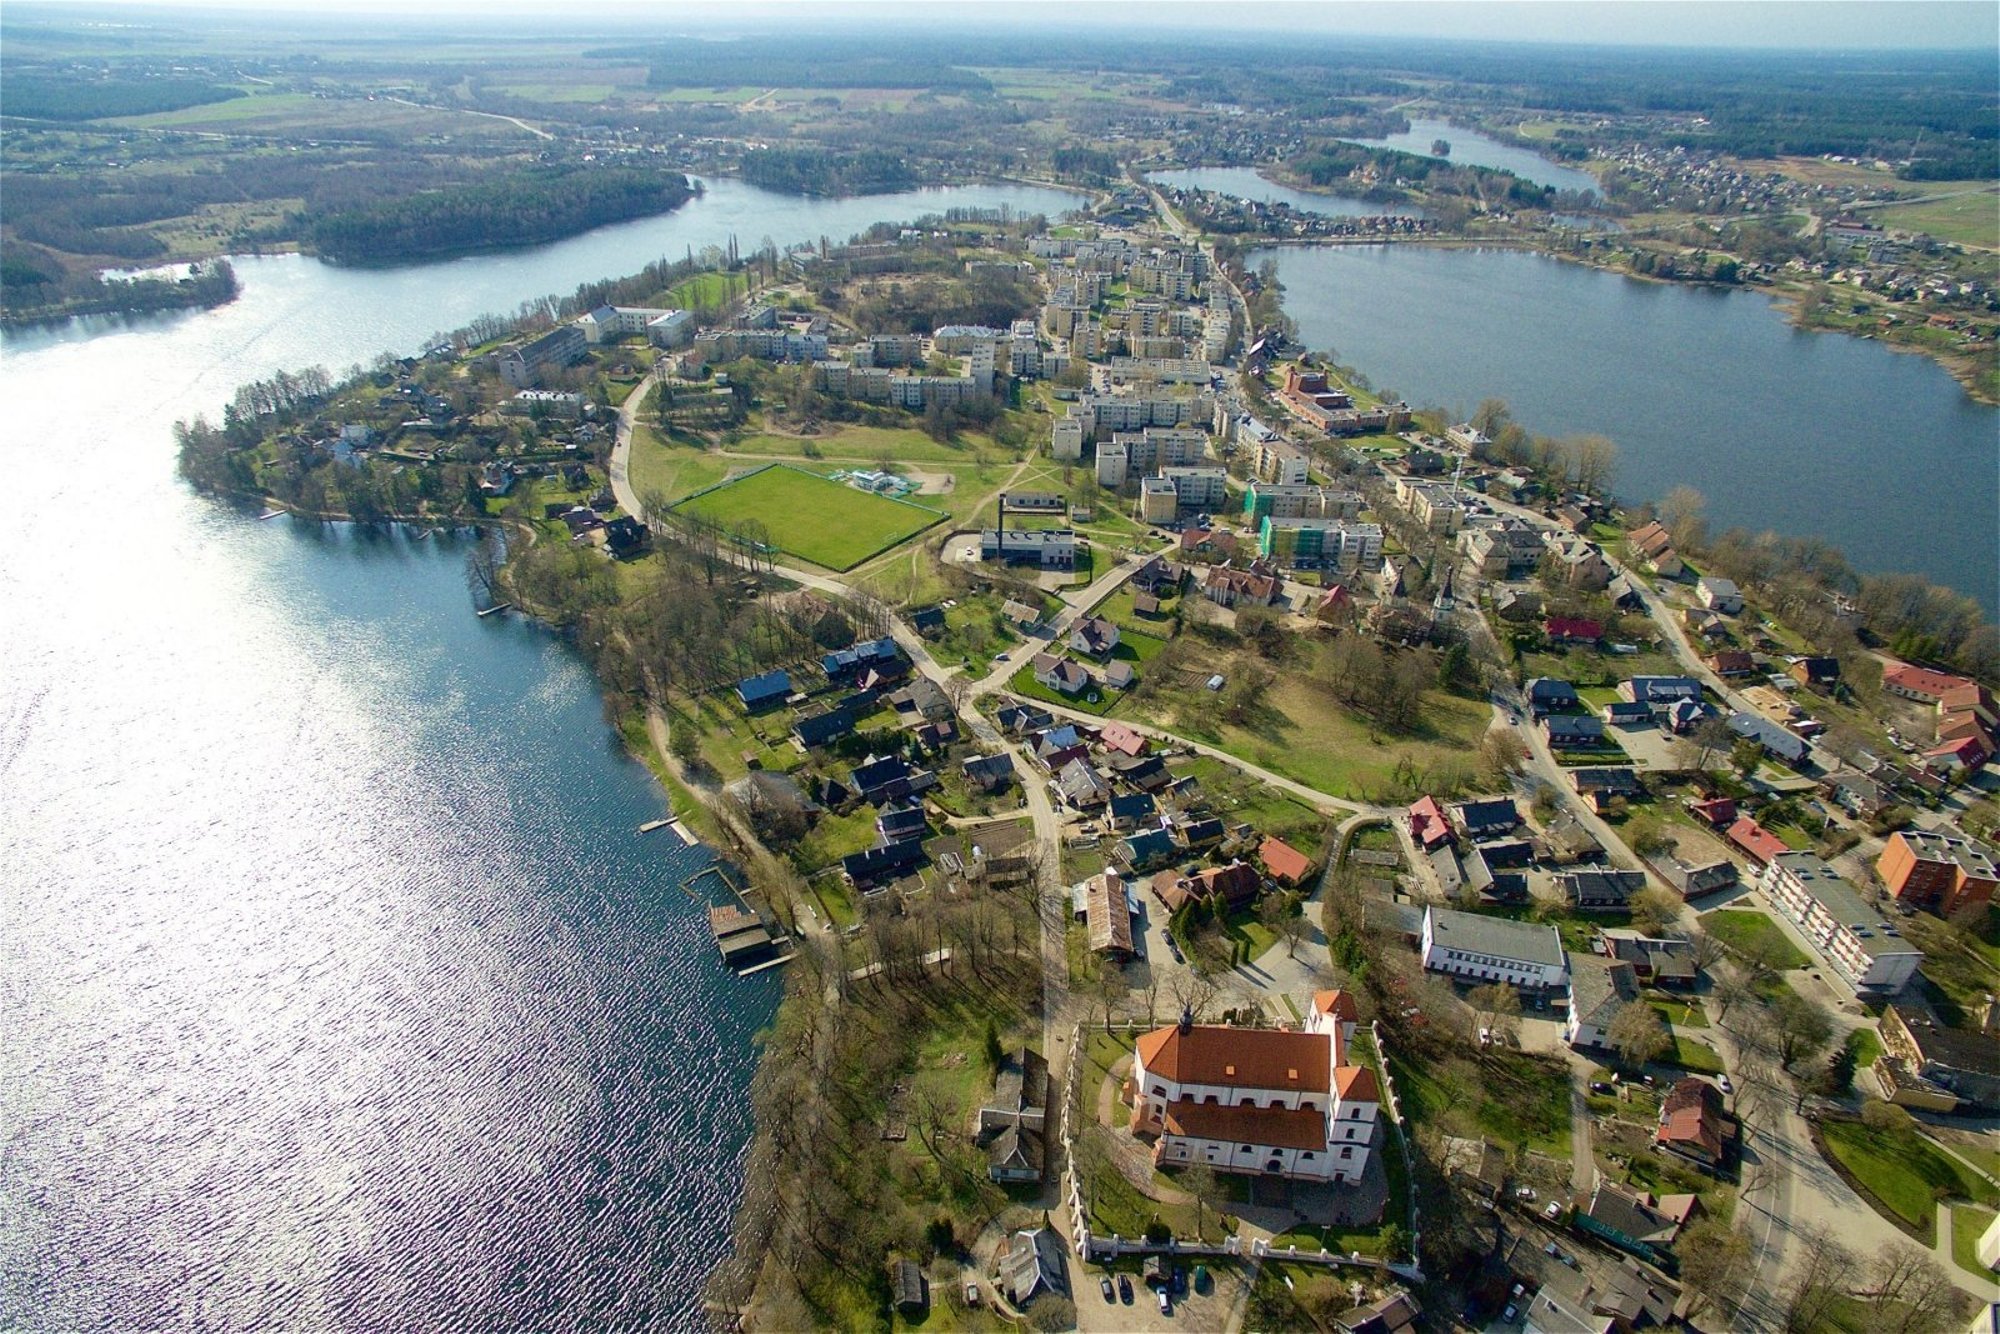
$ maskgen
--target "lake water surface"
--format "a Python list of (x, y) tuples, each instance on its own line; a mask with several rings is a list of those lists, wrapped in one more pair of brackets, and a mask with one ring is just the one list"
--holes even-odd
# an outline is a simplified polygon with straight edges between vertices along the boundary
[(1540, 434), (1603, 433), (1621, 446), (1614, 489), (1630, 499), (1657, 498), (1683, 482), (1705, 493), (1711, 524), (1825, 537), (1863, 571), (1913, 571), (1977, 597), (1992, 616), (2000, 602), (2000, 410), (1973, 402), (1943, 368), (1929, 359), (1849, 336), (1799, 331), (1761, 294), (1648, 283), (1518, 250), (1356, 245), (1273, 248), (1247, 257), (1250, 265), (1275, 258), (1301, 337), (1419, 405), (1436, 404), (1463, 416), (1487, 396), (1507, 399), (1522, 425)]
[(1382, 138), (1348, 140), (1369, 147), (1386, 148), (1431, 157), (1433, 142), (1442, 138), (1450, 144), (1449, 161), (1507, 171), (1535, 184), (1553, 186), (1560, 190), (1597, 193), (1597, 181), (1588, 173), (1558, 164), (1535, 153), (1442, 121), (1412, 119), (1408, 131)]
[(0, 451), (17, 496), (0, 548), (0, 1327), (23, 1330), (689, 1328), (740, 1188), (754, 1032), (770, 1017), (777, 978), (725, 976), (698, 906), (679, 887), (708, 857), (635, 828), (664, 810), (660, 790), (616, 745), (582, 662), (546, 632), (511, 618), (474, 619), (456, 544), (253, 518), (187, 493), (174, 478), (170, 423), (222, 407), (240, 381), (315, 362), (339, 369), (519, 302), (714, 243), (841, 239), (869, 224), (960, 206), (1059, 211), (1072, 197), (1023, 187), (975, 187), (844, 201), (791, 200), (723, 180), (681, 211), (528, 251), (398, 269), (347, 270), (296, 257), (239, 259), (243, 296), (217, 310), (10, 335), (0, 341)]

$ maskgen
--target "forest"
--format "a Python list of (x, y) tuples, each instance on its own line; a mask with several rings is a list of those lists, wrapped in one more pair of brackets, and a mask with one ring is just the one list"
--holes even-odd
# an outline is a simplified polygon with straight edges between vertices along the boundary
[[(1357, 169), (1372, 167), (1381, 178), (1420, 182), (1427, 190), (1523, 207), (1547, 207), (1556, 191), (1502, 171), (1462, 165), (1400, 151), (1332, 141), (1314, 144), (1309, 151), (1291, 161), (1290, 168), (1315, 186), (1330, 187), (1349, 179)], [(1403, 193), (1392, 186), (1378, 184), (1363, 197), (1384, 202), (1398, 198)]]
[(241, 288), (232, 265), (221, 259), (193, 264), (185, 276), (147, 275), (127, 279), (105, 278), (95, 273), (69, 274), (56, 265), (40, 266), (23, 256), (9, 255), (0, 261), (0, 322), (12, 325), (84, 315), (114, 313), (135, 314), (182, 309), (211, 308), (234, 300)]
[(244, 97), (244, 91), (191, 78), (83, 80), (9, 73), (6, 82), (6, 113), (10, 116), (70, 122), (164, 112)]
[(828, 196), (891, 192), (913, 187), (921, 180), (907, 162), (893, 154), (877, 151), (840, 152), (809, 148), (761, 148), (743, 154), (738, 171), (745, 181), (771, 191), (799, 195)]
[(356, 206), (313, 219), (306, 232), (309, 243), (321, 255), (340, 262), (397, 262), (489, 247), (531, 244), (556, 239), (594, 226), (670, 211), (693, 197), (694, 189), (681, 172), (641, 168), (575, 166), (532, 168), (499, 179)]

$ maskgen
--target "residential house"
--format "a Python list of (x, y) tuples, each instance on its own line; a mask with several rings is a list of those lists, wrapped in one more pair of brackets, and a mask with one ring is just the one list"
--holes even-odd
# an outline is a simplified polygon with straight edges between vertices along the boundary
[(1841, 667), (1838, 659), (1830, 656), (1802, 656), (1791, 660), (1786, 669), (1788, 676), (1799, 684), (1817, 690), (1830, 690), (1841, 681)]
[(1369, 1303), (1355, 1306), (1330, 1317), (1335, 1328), (1341, 1334), (1413, 1334), (1420, 1328), (1421, 1306), (1408, 1290), (1398, 1287)]
[(739, 699), (746, 711), (754, 713), (772, 707), (788, 698), (792, 692), (792, 683), (788, 672), (778, 670), (743, 679), (735, 687)]
[(1696, 596), (1701, 605), (1721, 615), (1736, 615), (1742, 612), (1744, 605), (1743, 597), (1737, 585), (1727, 578), (1705, 576), (1697, 580)]
[(1605, 743), (1604, 720), (1592, 714), (1551, 714), (1542, 719), (1542, 725), (1551, 749), (1586, 749), (1602, 747)]
[(1066, 696), (1074, 696), (1082, 693), (1089, 685), (1092, 678), (1085, 668), (1073, 660), (1050, 653), (1038, 653), (1032, 660), (1033, 675), (1037, 682)]
[(1598, 643), (1604, 636), (1603, 624), (1594, 619), (1571, 617), (1548, 617), (1543, 620), (1543, 634), (1552, 644), (1589, 646)]
[(1650, 705), (1623, 700), (1609, 701), (1604, 707), (1602, 715), (1606, 725), (1627, 728), (1650, 727), (1657, 721)]
[(1630, 965), (1638, 982), (1647, 986), (1685, 988), (1695, 986), (1700, 974), (1697, 953), (1693, 941), (1678, 937), (1652, 937), (1630, 929), (1604, 929), (1599, 932), (1598, 943), (1606, 958)]
[(1650, 1193), (1600, 1177), (1589, 1202), (1578, 1210), (1573, 1220), (1575, 1228), (1656, 1265), (1670, 1261), (1667, 1253), (1696, 1204), (1697, 1197), (1688, 1193), (1655, 1199)]
[(1126, 884), (1116, 873), (1105, 871), (1085, 882), (1086, 919), (1089, 947), (1092, 951), (1120, 962), (1129, 959), (1134, 953), (1133, 925)]
[(1204, 849), (1221, 843), (1227, 835), (1226, 827), (1221, 819), (1214, 817), (1183, 818), (1179, 828), (1179, 836), (1184, 845), (1193, 850)]
[(1580, 710), (1583, 704), (1572, 683), (1557, 678), (1533, 678), (1527, 682), (1524, 688), (1531, 710), (1538, 719), (1552, 713)]
[(2000, 864), (1989, 849), (1969, 839), (1944, 832), (1907, 830), (1892, 834), (1875, 867), (1895, 900), (1948, 919), (1965, 910), (1977, 910), (1989, 903), (2000, 884)]
[(1874, 1073), (1885, 1097), (1902, 1105), (1945, 1112), (1992, 1112), (2000, 1109), (2000, 1036), (1996, 1036), (1995, 1016), (1990, 1000), (1984, 1029), (1957, 1029), (1941, 1026), (1921, 1012), (1891, 1004), (1885, 1009), (1880, 1026), (1884, 1052)]
[(1118, 779), (1142, 791), (1158, 792), (1173, 785), (1176, 779), (1158, 755), (1134, 756), (1113, 755), (1106, 763)]
[(1646, 888), (1647, 880), (1643, 871), (1592, 868), (1557, 873), (1554, 884), (1571, 908), (1580, 911), (1621, 911), (1629, 908), (1632, 897)]
[(1468, 839), (1486, 839), (1509, 833), (1520, 826), (1521, 819), (1514, 799), (1505, 797), (1458, 803), (1452, 806), (1451, 813), (1461, 833)]
[(1282, 584), (1274, 570), (1257, 568), (1262, 562), (1254, 562), (1250, 568), (1238, 568), (1229, 564), (1210, 567), (1201, 587), (1205, 597), (1221, 606), (1232, 608), (1242, 605), (1271, 606), (1282, 594)]
[(820, 714), (797, 718), (792, 729), (792, 739), (802, 750), (810, 750), (850, 734), (854, 731), (857, 720), (854, 710), (844, 703), (835, 706)]
[(1101, 774), (1084, 758), (1079, 757), (1068, 762), (1057, 775), (1056, 784), (1059, 795), (1066, 804), (1077, 810), (1093, 810), (1108, 804), (1112, 791)]
[(1421, 939), (1421, 954), (1424, 968), (1479, 982), (1501, 981), (1535, 992), (1563, 990), (1568, 982), (1567, 957), (1556, 928), (1478, 914), (1426, 906)]
[(1026, 632), (1032, 632), (1041, 621), (1041, 613), (1037, 608), (1010, 598), (1003, 603), (1002, 614), (1011, 623)]
[(848, 781), (867, 803), (878, 805), (907, 796), (916, 789), (916, 771), (900, 757), (868, 757), (851, 771)]
[(1129, 662), (1122, 660), (1113, 660), (1105, 665), (1103, 672), (1103, 681), (1107, 687), (1120, 690), (1130, 690), (1137, 682), (1136, 672)]
[(928, 1306), (928, 1282), (917, 1263), (907, 1257), (891, 1261), (889, 1268), (893, 1305), (907, 1319), (915, 1319), (923, 1315)]
[(1899, 664), (1884, 670), (1882, 687), (1889, 693), (1935, 706), (1939, 704), (1954, 690), (1976, 684), (1967, 678), (1907, 664)]
[(1137, 832), (1119, 841), (1113, 848), (1113, 858), (1134, 873), (1142, 873), (1170, 863), (1179, 853), (1179, 846), (1169, 831), (1161, 829), (1149, 829)]
[(1054, 716), (1040, 706), (1021, 704), (1009, 704), (1002, 707), (996, 712), (996, 721), (1002, 730), (1011, 735), (1019, 735), (1038, 731), (1050, 726)]
[(1327, 1182), (1356, 1182), (1365, 1173), (1376, 1130), (1380, 1099), (1374, 1072), (1350, 1057), (1348, 1021), (1315, 1012), (1304, 1032), (1196, 1025), (1184, 1014), (1181, 1022), (1139, 1036), (1126, 1089), (1133, 1133), (1154, 1140), (1153, 1160), (1158, 1166), (1205, 1163), (1220, 1172)]
[(1639, 998), (1639, 986), (1635, 970), (1626, 962), (1579, 955), (1572, 960), (1570, 976), (1570, 996), (1564, 1031), (1565, 1040), (1572, 1047), (1608, 1048), (1610, 1029), (1618, 1013)]
[(922, 841), (915, 838), (876, 847), (842, 858), (843, 874), (854, 887), (864, 889), (907, 873), (927, 860)]
[(912, 611), (909, 616), (909, 622), (913, 630), (922, 637), (930, 638), (944, 632), (947, 627), (945, 611), (941, 606), (930, 606)]
[(1635, 796), (1643, 793), (1644, 789), (1635, 771), (1628, 767), (1608, 768), (1575, 768), (1567, 770), (1573, 786), (1580, 795), (1588, 797)]
[(1871, 819), (1890, 804), (1892, 799), (1882, 782), (1870, 776), (1851, 771), (1839, 771), (1821, 781), (1820, 788), (1828, 799), (1856, 818)]
[(920, 838), (929, 832), (927, 816), (920, 802), (902, 800), (881, 807), (876, 820), (876, 829), (882, 843), (892, 843), (911, 838)]
[(1702, 1079), (1690, 1076), (1677, 1081), (1662, 1100), (1654, 1140), (1655, 1146), (1713, 1171), (1723, 1165), (1733, 1130), (1731, 1121), (1724, 1111), (1722, 1094), (1716, 1086)]
[(1120, 722), (1106, 722), (1099, 728), (1097, 743), (1109, 753), (1130, 757), (1145, 755), (1150, 746), (1149, 738), (1130, 727)]
[(1735, 799), (1723, 795), (1687, 802), (1688, 812), (1711, 829), (1725, 829), (1738, 818), (1739, 812)]
[(1153, 820), (1157, 814), (1157, 803), (1152, 795), (1142, 792), (1113, 795), (1108, 804), (1107, 815), (1112, 829), (1129, 830), (1144, 822)]
[(1719, 677), (1732, 678), (1754, 675), (1758, 670), (1756, 660), (1750, 652), (1740, 649), (1719, 649), (1706, 656), (1702, 661)]
[(1634, 702), (1644, 703), (1659, 709), (1681, 701), (1692, 701), (1698, 704), (1702, 699), (1702, 687), (1699, 681), (1691, 677), (1636, 676), (1619, 684), (1618, 691), (1621, 698)]
[(1153, 877), (1151, 888), (1170, 914), (1190, 903), (1207, 902), (1218, 911), (1230, 911), (1246, 906), (1255, 900), (1261, 888), (1261, 881), (1255, 869), (1240, 862), (1232, 862), (1229, 866), (1205, 868), (1189, 876), (1163, 870)]
[(1810, 754), (1811, 746), (1806, 740), (1766, 717), (1746, 711), (1737, 711), (1728, 718), (1728, 727), (1739, 738), (1756, 741), (1768, 755), (1786, 764), (1796, 766), (1802, 763)]
[(1258, 859), (1267, 874), (1279, 885), (1289, 888), (1296, 888), (1306, 883), (1317, 865), (1314, 860), (1282, 840), (1274, 837), (1266, 837), (1259, 846)]
[(1815, 853), (1786, 851), (1772, 857), (1759, 876), (1758, 885), (1775, 907), (1793, 922), (1825, 963), (1862, 996), (1892, 996), (1902, 991), (1925, 958), (1864, 896)]
[(1006, 1056), (996, 1074), (993, 1095), (978, 1113), (978, 1139), (988, 1153), (990, 1179), (1003, 1184), (1032, 1184), (1042, 1180), (1045, 1169), (1045, 1133), (1048, 1095), (1047, 1065), (1042, 1055), (1024, 1047)]
[(1065, 1244), (1052, 1226), (1043, 1227), (1017, 1231), (1005, 1242), (997, 1258), (996, 1281), (1015, 1310), (1021, 1309), (1043, 1291), (1066, 1297), (1068, 1290)]
[(1109, 656), (1118, 645), (1120, 637), (1119, 626), (1105, 618), (1093, 616), (1081, 619), (1073, 627), (1068, 640), (1069, 645), (1073, 650), (1088, 656), (1101, 659)]
[(953, 717), (955, 711), (950, 700), (940, 686), (928, 677), (918, 676), (907, 685), (887, 696), (886, 701), (905, 723), (916, 721), (933, 722)]
[(1448, 843), (1452, 837), (1451, 827), (1444, 811), (1435, 798), (1427, 795), (1412, 805), (1408, 812), (1412, 836), (1420, 848), (1428, 851), (1443, 843)]
[(1548, 541), (1549, 552), (1547, 557), (1560, 581), (1570, 588), (1589, 591), (1606, 588), (1611, 578), (1611, 569), (1599, 550), (1593, 544), (1576, 537), (1551, 537)]
[(1670, 854), (1648, 859), (1649, 863), (1667, 884), (1687, 900), (1732, 887), (1738, 882), (1738, 870), (1733, 862), (1720, 858), (1690, 863)]
[(1725, 838), (1746, 854), (1761, 867), (1789, 850), (1789, 846), (1778, 836), (1765, 828), (1751, 816), (1744, 815), (1737, 818), (1726, 830)]
[(1004, 791), (1013, 782), (1015, 771), (1012, 756), (1004, 753), (977, 756), (967, 759), (962, 767), (966, 779), (972, 785), (990, 793)]
[(901, 662), (902, 654), (892, 637), (884, 637), (876, 640), (858, 642), (848, 648), (825, 654), (821, 660), (822, 670), (829, 679), (836, 682), (855, 679), (867, 670)]

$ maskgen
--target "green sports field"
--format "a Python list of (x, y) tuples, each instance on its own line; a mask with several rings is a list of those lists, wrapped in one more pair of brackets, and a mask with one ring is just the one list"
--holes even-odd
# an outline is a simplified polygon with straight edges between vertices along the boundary
[(687, 499), (674, 507), (734, 531), (748, 519), (763, 523), (773, 543), (786, 553), (832, 570), (844, 571), (946, 518), (943, 512), (866, 493), (800, 469), (782, 465), (769, 467)]

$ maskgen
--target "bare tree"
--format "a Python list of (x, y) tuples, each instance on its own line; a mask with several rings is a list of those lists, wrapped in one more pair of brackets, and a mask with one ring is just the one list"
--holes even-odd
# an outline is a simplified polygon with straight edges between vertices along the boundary
[(1799, 1245), (1792, 1278), (1783, 1291), (1784, 1308), (1783, 1327), (1787, 1334), (1807, 1334), (1822, 1329), (1833, 1308), (1845, 1294), (1848, 1279), (1855, 1267), (1854, 1254), (1826, 1229), (1814, 1223), (1799, 1222), (1794, 1233)]
[(1204, 1162), (1197, 1162), (1182, 1171), (1180, 1184), (1194, 1199), (1197, 1215), (1196, 1239), (1200, 1240), (1204, 1231), (1204, 1209), (1212, 1209), (1221, 1195), (1220, 1182), (1213, 1168)]
[(1180, 1010), (1198, 1023), (1218, 993), (1216, 983), (1189, 968), (1175, 973), (1169, 985), (1169, 995)]
[(1681, 1277), (1692, 1298), (1690, 1316), (1712, 1306), (1727, 1320), (1732, 1320), (1746, 1293), (1751, 1271), (1749, 1242), (1744, 1235), (1712, 1219), (1704, 1219), (1688, 1231), (1674, 1248), (1681, 1262)]

